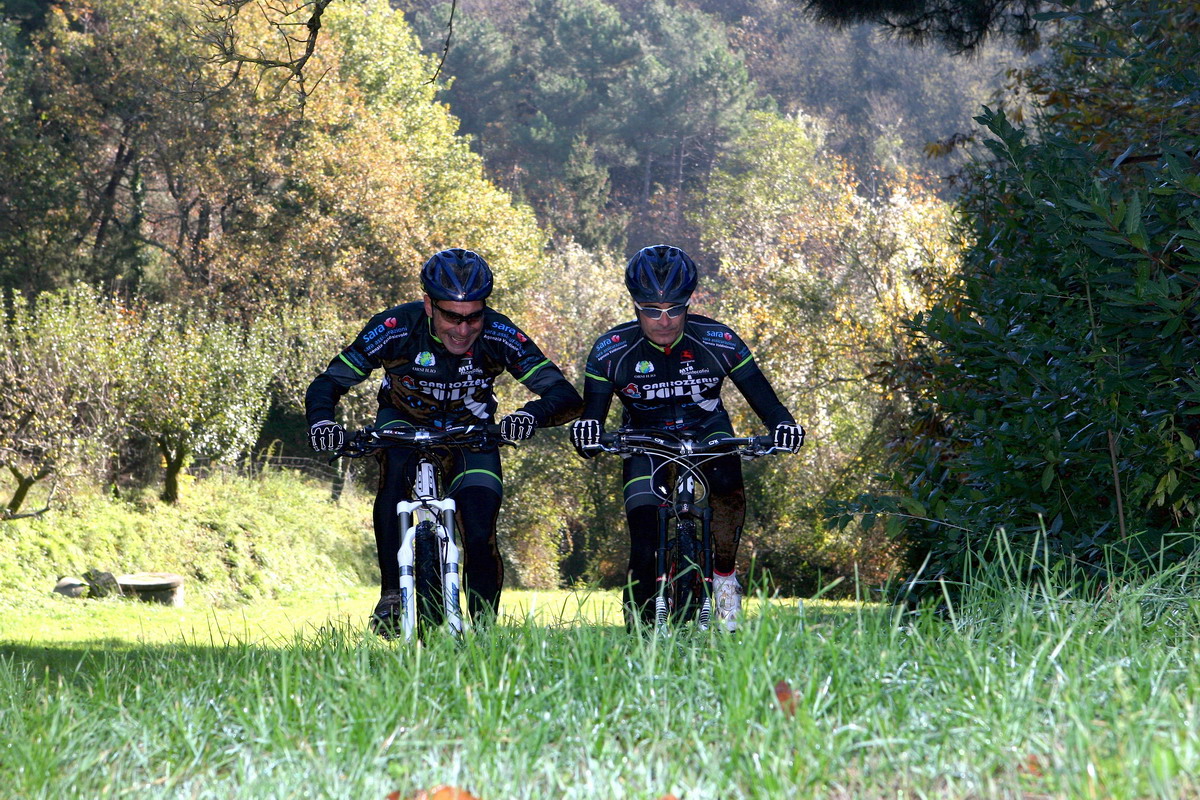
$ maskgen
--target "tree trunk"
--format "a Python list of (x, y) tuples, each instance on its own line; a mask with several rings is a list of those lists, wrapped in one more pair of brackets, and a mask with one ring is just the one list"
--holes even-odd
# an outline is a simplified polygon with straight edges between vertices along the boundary
[(157, 442), (160, 449), (163, 454), (166, 466), (164, 481), (164, 489), (159, 498), (164, 502), (173, 504), (179, 500), (179, 487), (178, 480), (187, 452), (186, 446), (181, 445), (173, 452), (165, 440), (160, 438)]
[(22, 474), (10, 464), (7, 468), (17, 481), (17, 489), (7, 505), (7, 511), (8, 515), (14, 515), (19, 509), (24, 502), (30, 489), (40, 478), (32, 476), (26, 476)]
[(647, 207), (649, 203), (650, 197), (653, 154), (648, 152), (645, 159), (645, 165), (643, 179), (643, 188), (642, 203), (643, 207)]

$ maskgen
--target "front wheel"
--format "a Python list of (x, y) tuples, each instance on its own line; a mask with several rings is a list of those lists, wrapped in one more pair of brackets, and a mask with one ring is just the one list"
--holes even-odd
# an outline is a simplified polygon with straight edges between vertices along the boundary
[(672, 621), (678, 624), (687, 622), (695, 617), (704, 597), (702, 571), (700, 561), (700, 547), (696, 537), (696, 523), (690, 519), (678, 522), (674, 543), (669, 552), (670, 563), (669, 567), (668, 600)]
[(444, 606), (442, 584), (442, 558), (435, 520), (427, 519), (419, 523), (415, 532), (414, 577), (416, 596), (418, 638), (424, 639), (425, 633), (440, 626), (444, 619)]

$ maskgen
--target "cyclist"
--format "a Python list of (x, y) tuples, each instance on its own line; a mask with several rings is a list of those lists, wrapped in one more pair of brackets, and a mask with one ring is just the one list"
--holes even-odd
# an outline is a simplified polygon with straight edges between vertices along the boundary
[[(671, 245), (658, 245), (642, 248), (628, 262), (624, 279), (633, 301), (636, 319), (613, 328), (597, 339), (586, 361), (583, 415), (571, 425), (570, 439), (582, 457), (592, 455), (581, 447), (598, 442), (614, 393), (623, 405), (622, 426), (691, 434), (699, 440), (733, 435), (731, 422), (719, 395), (725, 376), (729, 377), (773, 435), (775, 445), (796, 452), (804, 442), (804, 431), (780, 401), (746, 345), (730, 328), (712, 319), (689, 312), (689, 301), (698, 281), (696, 265), (684, 251)], [(666, 478), (654, 469), (662, 463), (655, 456), (628, 457), (623, 464), (624, 499), (630, 542), (626, 616), (631, 625), (635, 615), (648, 622), (653, 618), (657, 510), (668, 489), (651, 484)], [(736, 630), (741, 604), (741, 588), (735, 573), (735, 560), (745, 514), (745, 494), (740, 460), (732, 453), (709, 462), (702, 468), (709, 482), (714, 550), (714, 592), (718, 616), (730, 631)]]
[[(492, 422), (497, 405), (492, 385), (505, 370), (539, 397), (500, 419), (501, 435), (509, 440), (528, 440), (537, 428), (563, 424), (577, 417), (583, 404), (578, 393), (536, 344), (506, 316), (484, 305), (493, 288), (493, 275), (484, 258), (469, 250), (454, 248), (434, 253), (420, 271), (424, 300), (399, 305), (372, 317), (359, 334), (308, 387), (305, 400), (311, 447), (319, 452), (342, 448), (346, 432), (334, 419), (334, 407), (349, 388), (367, 379), (373, 369), (385, 370), (378, 396), (377, 428), (411, 425), (438, 428)], [(503, 580), (503, 567), (496, 543), (496, 520), (503, 496), (501, 462), (497, 446), (473, 452), (447, 447), (442, 466), (450, 498), (456, 499), (459, 530), (463, 532), (468, 609), (474, 618), (497, 612)], [(372, 630), (389, 636), (400, 612), (398, 549), (401, 540), (395, 504), (408, 499), (416, 463), (412, 449), (387, 447), (380, 455), (380, 479), (373, 516), (382, 591), (371, 620)]]

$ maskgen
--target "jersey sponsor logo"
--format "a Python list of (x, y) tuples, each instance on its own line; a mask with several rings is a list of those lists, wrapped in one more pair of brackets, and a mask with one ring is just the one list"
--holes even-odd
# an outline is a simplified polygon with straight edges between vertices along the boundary
[(681, 350), (681, 359), (686, 361), (696, 359), (692, 351), (688, 349)]
[(520, 356), (525, 354), (525, 348), (521, 343), (514, 341), (513, 337), (497, 335), (485, 331), (482, 335), (483, 340), (497, 342), (514, 351)]
[(384, 333), (387, 329), (384, 324), (380, 324), (370, 330), (366, 331), (362, 334), (362, 338), (365, 343), (370, 343), (380, 335)]
[(643, 396), (636, 385), (631, 383), (621, 390), (624, 395), (633, 398), (640, 398)]
[(593, 350), (599, 358), (603, 358), (618, 348), (620, 343), (612, 339), (620, 337), (614, 337), (612, 338), (605, 338), (599, 341)]
[(415, 357), (415, 363), (422, 366), (429, 367), (436, 365), (436, 357), (429, 351), (422, 351)]
[(484, 378), (479, 378), (448, 383), (433, 381), (419, 380), (416, 384), (420, 387), (421, 393), (432, 397), (438, 401), (454, 401), (473, 396), (478, 389), (491, 387), (491, 380)]
[[(720, 381), (712, 379), (686, 379), (682, 380), (662, 382), (643, 386), (642, 390), (646, 399), (664, 399), (698, 395), (704, 391), (716, 388), (720, 385)], [(628, 395), (634, 397), (641, 395)]]
[(396, 328), (398, 324), (398, 320), (394, 317), (390, 317), (383, 322), (384, 326), (389, 329)]
[(521, 332), (516, 330), (515, 336), (520, 342), (524, 343), (528, 341), (528, 337)]
[(480, 373), (484, 370), (475, 366), (472, 360), (468, 359), (458, 367), (458, 373), (461, 375), (468, 375), (476, 373)]
[[(503, 323), (497, 320), (492, 322), (492, 327), (499, 330), (521, 338), (519, 331), (514, 327)], [(520, 340), (524, 342), (524, 339)]]
[(732, 341), (733, 337), (731, 333), (714, 330), (705, 331), (705, 338), (719, 339), (727, 341)]
[(356, 367), (360, 368), (365, 372), (369, 372), (372, 368), (366, 359), (357, 351), (352, 348), (342, 352), (343, 356)]
[(622, 340), (621, 339), (620, 335), (614, 334), (611, 338), (611, 342), (615, 344), (620, 342)]
[(678, 372), (683, 375), (693, 376), (698, 375), (705, 375), (711, 372), (710, 368), (701, 367), (697, 367), (694, 361), (690, 361), (682, 364)]
[(638, 374), (648, 374), (654, 372), (654, 367), (651, 362), (643, 360), (637, 363), (635, 367), (635, 372)]

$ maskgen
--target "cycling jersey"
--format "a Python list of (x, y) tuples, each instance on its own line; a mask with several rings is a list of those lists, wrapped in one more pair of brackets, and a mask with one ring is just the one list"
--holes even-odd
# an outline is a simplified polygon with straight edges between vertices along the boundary
[(728, 418), (720, 397), (721, 384), (728, 375), (750, 404), (751, 408), (769, 428), (793, 420), (755, 362), (748, 346), (729, 328), (705, 316), (689, 313), (680, 338), (669, 347), (658, 346), (645, 336), (637, 320), (613, 328), (596, 341), (585, 364), (584, 418), (605, 421), (613, 394), (619, 397), (623, 406), (623, 426), (679, 431), (707, 429)]
[(558, 369), (526, 334), (517, 328), (507, 316), (485, 307), (482, 330), (470, 350), (461, 356), (450, 353), (435, 335), (422, 301), (400, 305), (372, 317), (352, 343), (341, 352), (311, 384), (305, 397), (308, 423), (334, 419), (334, 406), (349, 388), (365, 380), (373, 370), (382, 368), (385, 374), (377, 397), (381, 409), (393, 409), (402, 419), (420, 426), (441, 427), (492, 422), (497, 405), (493, 387), (496, 377), (506, 371), (540, 397), (522, 407), (534, 416), (539, 427), (559, 425), (576, 417), (581, 405), (579, 395)]

